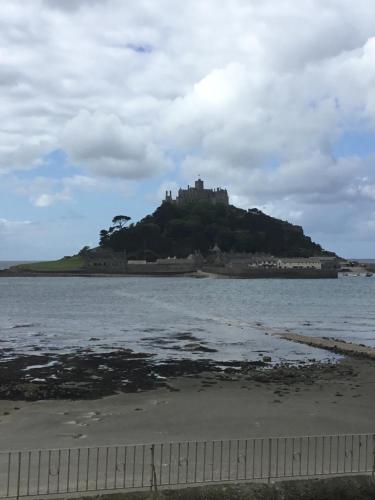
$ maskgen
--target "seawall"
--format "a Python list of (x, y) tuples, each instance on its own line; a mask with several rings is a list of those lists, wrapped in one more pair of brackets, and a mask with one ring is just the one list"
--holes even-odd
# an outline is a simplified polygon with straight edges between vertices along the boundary
[(206, 272), (235, 278), (252, 279), (282, 278), (287, 279), (338, 279), (338, 271), (334, 269), (326, 269), (322, 270), (314, 269), (288, 269), (266, 268), (249, 268), (242, 266), (203, 266), (202, 270)]

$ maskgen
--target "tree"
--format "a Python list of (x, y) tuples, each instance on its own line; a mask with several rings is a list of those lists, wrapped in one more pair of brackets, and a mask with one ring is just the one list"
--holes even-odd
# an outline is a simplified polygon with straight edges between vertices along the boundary
[(125, 228), (126, 224), (131, 220), (131, 217), (124, 215), (116, 215), (112, 220), (113, 227), (111, 228), (112, 230), (112, 232), (117, 230), (121, 230)]
[(103, 247), (108, 246), (110, 239), (109, 231), (108, 231), (104, 229), (100, 231), (100, 240), (99, 244)]

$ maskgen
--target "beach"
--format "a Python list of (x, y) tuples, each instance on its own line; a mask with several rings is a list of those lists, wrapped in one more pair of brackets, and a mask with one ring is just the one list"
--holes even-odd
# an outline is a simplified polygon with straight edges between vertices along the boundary
[(266, 378), (255, 380), (240, 374), (227, 374), (226, 378), (212, 373), (202, 373), (198, 375), (170, 378), (167, 387), (132, 393), (122, 393), (97, 399), (81, 400), (0, 401), (0, 449), (47, 448), (110, 445), (175, 441), (278, 436), (292, 436), (374, 432), (373, 418), (375, 410), (375, 364), (372, 360), (347, 358), (336, 365), (308, 373), (308, 377), (302, 376), (305, 369), (301, 368), (301, 376), (282, 380), (266, 374)]
[(375, 413), (374, 306), (375, 281), (371, 279), (318, 281), (265, 281), (128, 278), (108, 279), (62, 278), (4, 278), (0, 283), (1, 308), (0, 319), (0, 449), (78, 447), (118, 444), (256, 437), (374, 432), (373, 417)]

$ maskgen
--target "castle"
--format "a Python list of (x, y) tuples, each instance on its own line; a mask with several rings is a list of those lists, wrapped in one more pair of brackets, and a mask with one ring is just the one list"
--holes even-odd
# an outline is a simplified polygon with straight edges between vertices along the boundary
[(194, 187), (190, 187), (189, 185), (187, 189), (179, 189), (177, 199), (173, 199), (171, 191), (166, 191), (166, 196), (163, 202), (173, 203), (178, 205), (182, 205), (194, 202), (205, 201), (214, 204), (220, 203), (229, 206), (229, 200), (227, 190), (218, 187), (217, 189), (204, 189), (204, 182), (199, 178), (195, 182)]

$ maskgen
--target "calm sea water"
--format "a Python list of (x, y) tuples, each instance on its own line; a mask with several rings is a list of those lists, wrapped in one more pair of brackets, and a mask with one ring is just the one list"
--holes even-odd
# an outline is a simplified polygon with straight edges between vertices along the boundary
[[(46, 278), (0, 278), (0, 348), (13, 348), (15, 353), (30, 352), (65, 352), (85, 348), (105, 351), (120, 347), (130, 348), (138, 352), (154, 352), (161, 358), (178, 357), (202, 357), (220, 360), (254, 360), (269, 354), (274, 362), (335, 359), (329, 352), (289, 342), (269, 334), (287, 329), (309, 335), (328, 336), (375, 346), (375, 278), (351, 278), (335, 280), (254, 280), (120, 277), (114, 278)], [(216, 353), (192, 353), (184, 350), (187, 342), (205, 342), (207, 347), (218, 349)], [(178, 338), (182, 334), (190, 334), (193, 340), (189, 340)]]

